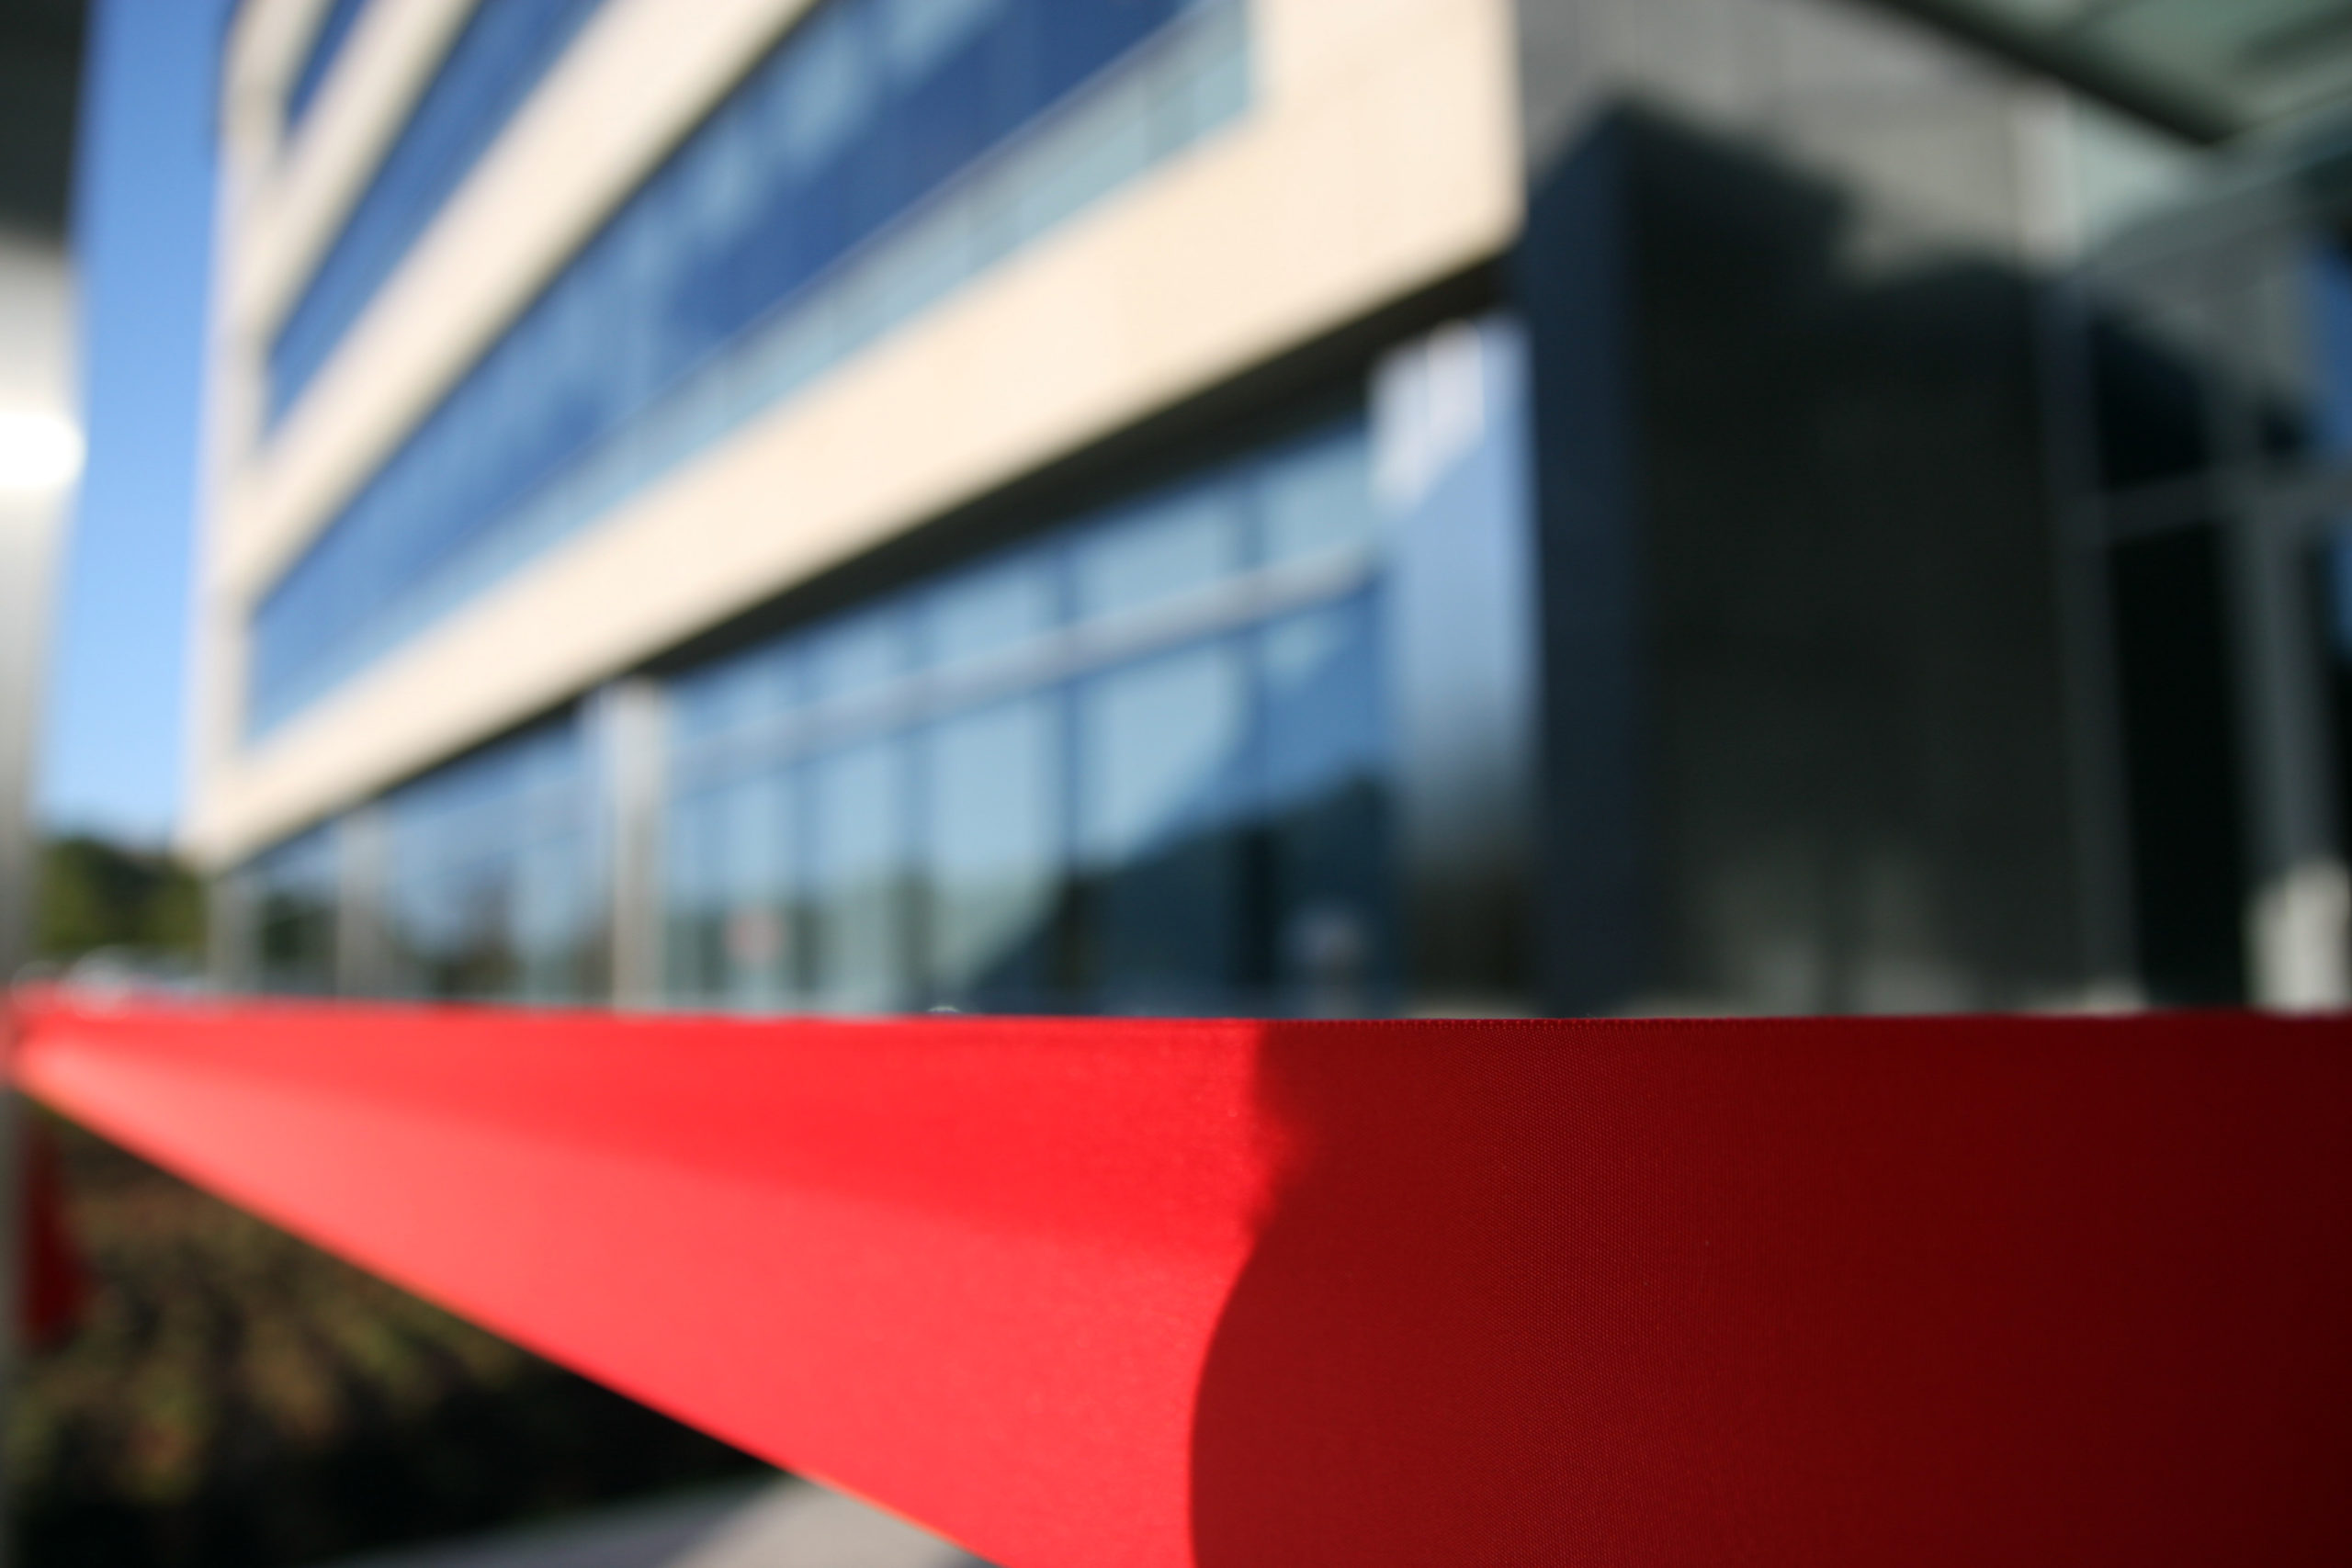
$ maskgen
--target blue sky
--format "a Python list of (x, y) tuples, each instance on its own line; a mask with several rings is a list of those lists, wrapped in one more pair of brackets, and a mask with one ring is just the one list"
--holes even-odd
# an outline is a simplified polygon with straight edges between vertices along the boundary
[(38, 795), (42, 820), (53, 829), (87, 829), (141, 842), (162, 840), (178, 811), (185, 773), (186, 656), (190, 539), (196, 493), (201, 347), (210, 248), (212, 72), (226, 0), (97, 0), (94, 6), (74, 214), (74, 246), (80, 274), (84, 391), (90, 451), (63, 579)]

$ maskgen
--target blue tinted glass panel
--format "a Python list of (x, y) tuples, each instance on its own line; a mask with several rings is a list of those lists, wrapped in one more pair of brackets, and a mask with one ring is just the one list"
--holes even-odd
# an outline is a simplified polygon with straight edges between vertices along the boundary
[[(940, 1002), (983, 1010), (1380, 1012), (1396, 1004), (1398, 969), (1378, 567), (1359, 507), (1367, 459), (1361, 420), (1238, 458), (815, 627), (747, 649), (672, 681), (663, 890), (668, 995), (693, 1005), (870, 1010)], [(385, 800), (390, 931), (399, 988), (410, 994), (560, 1001), (595, 995), (603, 983), (604, 886), (592, 824), (592, 769), (569, 721), (492, 748), (398, 790)], [(281, 945), (271, 984), (323, 989), (332, 975), (337, 858), (332, 827), (260, 856), (240, 874), (247, 887), (279, 899)], [(1143, 581), (1113, 563), (1125, 551), (1195, 565), (1183, 598), (1103, 591), (1082, 621), (1068, 604), (1085, 561), (1106, 581)], [(1181, 551), (1170, 540), (1228, 537), (1242, 543)]]
[(332, 826), (311, 829), (254, 858), (242, 874), (253, 908), (255, 983), (266, 993), (321, 995), (334, 990), (335, 934), (339, 899), (337, 840)]
[(788, 1005), (797, 996), (793, 773), (784, 771), (758, 773), (689, 795), (673, 807), (666, 861), (668, 990), (673, 997), (704, 1004), (772, 1010)]
[(2320, 453), (2338, 460), (2352, 450), (2352, 256), (2342, 244), (2325, 243), (2313, 246), (2309, 262), (2310, 315), (2313, 327), (2311, 338), (2315, 364), (2313, 422)]
[(289, 130), (300, 124), (308, 113), (366, 4), (366, 0), (333, 0), (320, 20), (287, 96), (284, 119)]
[(275, 336), (268, 354), (268, 414), (273, 421), (282, 414), (320, 369), (349, 327), (601, 0), (485, 0), (477, 6)]
[(1194, 1012), (1225, 1010), (1250, 978), (1245, 972), (1242, 843), (1236, 829), (1250, 799), (1247, 678), (1239, 649), (1230, 643), (1215, 643), (1165, 656), (1095, 679), (1078, 693), (1078, 832), (1082, 862), (1087, 986), (1096, 1004), (1116, 1011)]
[(1078, 546), (1074, 565), (1079, 614), (1091, 617), (1136, 608), (1215, 583), (1232, 575), (1243, 563), (1245, 544), (1243, 498), (1232, 485), (1212, 483), (1149, 502)]
[(909, 621), (901, 606), (890, 605), (834, 624), (811, 638), (806, 653), (812, 697), (820, 702), (850, 697), (879, 686), (907, 672), (911, 661)]
[[(668, 776), (678, 794), (668, 839), (671, 996), (681, 1001), (795, 1006), (800, 994), (737, 989), (745, 954), (769, 955), (778, 931), (822, 1006), (855, 1010), (938, 1003), (975, 1010), (1378, 1013), (1398, 995), (1376, 569), (1364, 423), (1351, 416), (1068, 523), (1043, 536), (673, 680)], [(797, 802), (807, 877), (772, 876), (768, 835), (792, 807)], [(730, 818), (724, 802), (765, 793), (771, 804)]]
[(673, 683), (668, 704), (673, 734), (679, 742), (691, 743), (758, 725), (797, 705), (800, 699), (804, 661), (796, 648), (769, 646), (700, 671)]
[(910, 998), (907, 772), (904, 747), (893, 739), (827, 756), (808, 767), (811, 878), (808, 910), (812, 989), (818, 1005), (833, 1010), (876, 1011), (905, 1007)]
[(1036, 551), (996, 562), (952, 580), (930, 595), (925, 620), (924, 657), (933, 663), (951, 666), (1030, 642), (1050, 630), (1059, 619), (1059, 576), (1054, 556)]
[(517, 1000), (548, 1003), (583, 1000), (591, 995), (597, 968), (594, 945), (603, 927), (594, 903), (597, 885), (592, 874), (586, 834), (575, 830), (526, 841), (518, 847), (514, 864), (514, 940), (517, 970), (513, 993)]
[(672, 803), (666, 814), (662, 854), (663, 889), (664, 989), (669, 997), (685, 1004), (708, 1005), (725, 993), (727, 977), (725, 926), (728, 913), (723, 874), (727, 852), (724, 816), (714, 791), (700, 791)]
[(594, 994), (601, 984), (601, 897), (590, 829), (590, 781), (578, 730), (565, 722), (492, 747), (397, 790), (386, 801), (390, 849), (386, 914), (397, 991), (418, 996), (541, 1001), (578, 1000)]
[(1394, 1005), (1397, 952), (1387, 786), (1387, 744), (1374, 595), (1364, 594), (1298, 613), (1269, 626), (1259, 637), (1260, 716), (1266, 916), (1273, 943), (1274, 1008), (1287, 1013), (1348, 1017), (1385, 1010)]
[(925, 748), (923, 895), (928, 988), (931, 998), (955, 1006), (997, 1011), (1033, 1010), (1050, 1005), (1055, 971), (1055, 916), (1062, 882), (1062, 757), (1058, 703), (1039, 694), (965, 715), (937, 725)]
[(1377, 518), (1360, 431), (1343, 428), (1300, 444), (1266, 466), (1257, 481), (1256, 505), (1261, 527), (1263, 558), (1275, 563), (1341, 550), (1369, 548), (1376, 542)]
[[(584, 246), (357, 493), (267, 595), (254, 619), (250, 723), (267, 727), (777, 398), (790, 394), (1104, 188), (1096, 150), (1135, 139), (1158, 159), (1189, 146), (1238, 106), (1230, 90), (1246, 39), (1234, 0), (996, 1), (930, 36), (879, 0), (830, 0), (780, 45)], [(936, 91), (953, 125), (952, 157), (923, 150), (939, 122), (924, 94)]]

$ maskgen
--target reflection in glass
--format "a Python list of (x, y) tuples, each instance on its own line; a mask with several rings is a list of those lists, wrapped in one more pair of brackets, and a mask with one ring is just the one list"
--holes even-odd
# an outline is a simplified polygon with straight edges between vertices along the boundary
[[(1397, 996), (1375, 558), (1362, 415), (1206, 467), (1181, 482), (822, 623), (709, 661), (670, 680), (661, 889), (665, 994), (684, 1005), (877, 1011), (933, 1000), (977, 1010), (1380, 1012)], [(389, 955), (395, 988), (407, 995), (559, 1001), (595, 997), (604, 984), (605, 891), (584, 746), (569, 718), (492, 747), (396, 790), (382, 802)], [(335, 866), (325, 831), (272, 851), (241, 873), (261, 904), (265, 966), (281, 988), (324, 988), (332, 976)], [(983, 685), (915, 673), (978, 666), (1014, 649)], [(1260, 571), (1295, 559), (1349, 568), (1331, 573)], [(1112, 635), (1069, 637), (1074, 612)]]
[(934, 664), (948, 666), (1020, 644), (1048, 631), (1058, 618), (1057, 586), (1051, 558), (1041, 554), (1022, 555), (965, 574), (942, 586), (931, 598), (926, 617), (926, 655)]
[(895, 605), (843, 620), (816, 634), (809, 646), (808, 660), (813, 698), (820, 702), (851, 696), (882, 684), (905, 673), (910, 665), (907, 618)]
[(819, 1006), (847, 1012), (888, 1010), (905, 1005), (909, 996), (908, 851), (904, 746), (894, 737), (822, 757), (810, 765), (811, 807), (809, 924), (812, 992)]
[(663, 857), (663, 960), (665, 994), (674, 1001), (706, 1005), (724, 992), (725, 978), (723, 931), (725, 909), (717, 872), (724, 854), (713, 792), (704, 791), (675, 801), (666, 814)]
[(289, 135), (303, 121), (356, 22), (366, 0), (331, 0), (317, 21), (286, 95), (283, 122)]
[(581, 948), (587, 932), (584, 919), (590, 893), (584, 846), (578, 833), (565, 833), (526, 845), (516, 857), (514, 922), (517, 968), (515, 994), (522, 1000), (553, 1002), (581, 999), (586, 989)]
[(2340, 241), (2314, 245), (2309, 267), (2309, 309), (2314, 367), (2312, 420), (2317, 446), (2323, 455), (2339, 460), (2352, 451), (2352, 254)]
[[(669, 995), (685, 1004), (872, 1010), (933, 1001), (978, 1010), (1382, 1011), (1396, 996), (1380, 658), (1368, 547), (1375, 533), (1361, 414), (1235, 459), (838, 619), (721, 660), (673, 681), (665, 889)], [(1255, 577), (1256, 567), (1307, 558), (1342, 566), (1354, 554), (1366, 575)], [(986, 688), (908, 675), (915, 666), (947, 674), (1017, 650)], [(1073, 610), (1116, 635), (1069, 638)], [(821, 701), (824, 729), (791, 722)], [(1156, 642), (1139, 657), (1126, 636), (1139, 627)], [(1232, 632), (1237, 608), (1257, 617), (1253, 629)]]
[(507, 938), (510, 882), (498, 860), (435, 857), (404, 863), (394, 871), (391, 910), (401, 962), (401, 991), (430, 998), (499, 998), (511, 993), (514, 977), (513, 949)]
[(507, 741), (425, 776), (388, 797), (388, 919), (395, 991), (412, 996), (567, 1002), (593, 997), (603, 985), (601, 894), (587, 823), (587, 780), (577, 732), (567, 723)]
[(943, 722), (933, 731), (925, 754), (925, 916), (928, 987), (936, 998), (962, 1007), (1001, 1010), (1041, 1007), (1051, 977), (1050, 929), (1061, 880), (1058, 724), (1052, 698), (1039, 694)]
[(1265, 768), (1263, 813), (1278, 1005), (1283, 1011), (1352, 1017), (1391, 1006), (1396, 936), (1388, 865), (1384, 728), (1374, 617), (1369, 594), (1296, 615), (1265, 628), (1260, 644)]
[(1360, 424), (1354, 421), (1303, 443), (1266, 468), (1257, 490), (1265, 559), (1272, 563), (1372, 544), (1377, 524)]
[(2246, 885), (2244, 847), (2236, 826), (2244, 821), (2233, 739), (2238, 726), (2237, 694), (2232, 685), (2226, 551), (2219, 529), (2203, 524), (2121, 540), (2111, 548), (2108, 561), (2114, 615), (2137, 947), (2142, 975), (2153, 998), (2165, 1005), (2234, 1005), (2245, 998), (2245, 946), (2239, 916)]
[(256, 858), (243, 874), (254, 905), (256, 983), (266, 993), (323, 995), (334, 990), (335, 934), (338, 886), (335, 836), (329, 827), (310, 830)]
[[(475, 7), (277, 330), (268, 351), (268, 414), (275, 423), (326, 361), (361, 311), (598, 5), (601, 0), (504, 0)], [(352, 0), (337, 0), (338, 15), (354, 10)], [(288, 108), (299, 118), (299, 92)]]
[(797, 704), (801, 666), (795, 649), (769, 647), (718, 663), (673, 682), (666, 701), (673, 734), (679, 743), (689, 744), (738, 730), (757, 728)]
[[(1151, 164), (1188, 148), (1242, 106), (1248, 35), (1238, 6), (1171, 0), (1009, 0), (975, 9), (924, 3), (922, 27), (890, 21), (898, 0), (824, 0), (794, 28), (618, 206), (416, 425), (268, 592), (254, 615), (249, 721), (263, 730), (778, 399), (789, 396), (939, 299), (1137, 164), (1129, 156), (1102, 170), (1101, 151), (1125, 145)], [(1074, 186), (1066, 152), (1089, 165)]]
[(1240, 843), (1234, 817), (1244, 803), (1247, 671), (1237, 646), (1220, 641), (1144, 661), (1087, 682), (1079, 694), (1080, 844), (1085, 875), (1087, 977), (1103, 1004), (1118, 1010), (1177, 1011), (1220, 1010), (1243, 981)]
[(790, 773), (771, 770), (696, 792), (673, 807), (669, 838), (667, 948), (668, 991), (678, 999), (752, 1009), (782, 1009), (794, 999), (793, 804)]
[(2095, 321), (2087, 336), (2099, 470), (2106, 486), (2114, 491), (2189, 475), (2202, 468), (2210, 457), (2207, 389), (2195, 350), (2163, 334), (2152, 324), (2118, 311)]
[(1242, 563), (1242, 516), (1237, 495), (1230, 487), (1204, 485), (1153, 502), (1079, 543), (1075, 552), (1076, 590), (1080, 615), (1094, 616), (1138, 607), (1208, 585), (1232, 574)]

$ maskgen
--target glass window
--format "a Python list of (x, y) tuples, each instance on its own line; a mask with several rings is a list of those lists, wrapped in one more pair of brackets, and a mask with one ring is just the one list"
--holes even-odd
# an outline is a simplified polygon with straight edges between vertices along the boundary
[(256, 985), (266, 993), (324, 995), (335, 989), (336, 931), (340, 886), (336, 834), (331, 826), (311, 829), (256, 857), (243, 874), (253, 908)]
[[(1053, 534), (819, 626), (733, 653), (671, 682), (662, 895), (666, 994), (687, 1005), (872, 1011), (936, 1001), (983, 1010), (1377, 1012), (1395, 1002), (1398, 964), (1376, 559), (1326, 581), (1250, 577), (1241, 528), (1255, 518), (1273, 560), (1340, 552), (1368, 526), (1357, 511), (1367, 458), (1359, 421), (1218, 465), (1152, 497), (1070, 522)], [(398, 989), (413, 995), (558, 1001), (595, 996), (604, 985), (605, 898), (586, 752), (575, 722), (565, 718), (439, 769), (385, 797), (389, 931)], [(323, 988), (331, 970), (336, 878), (333, 834), (323, 829), (259, 857), (240, 875), (278, 898), (266, 947), (279, 988)], [(1066, 591), (1085, 581), (1098, 615), (1148, 614), (1157, 651), (1141, 655), (1125, 637), (1071, 637), (1061, 612)], [(943, 668), (1026, 644), (1038, 655), (1001, 664), (984, 686), (904, 679), (917, 653)], [(1195, 602), (1195, 619), (1168, 594), (1225, 582), (1236, 592)], [(824, 728), (794, 722), (823, 703)]]
[(2310, 270), (2311, 351), (2316, 360), (2312, 422), (2317, 447), (2323, 456), (2339, 461), (2352, 452), (2352, 254), (2343, 243), (2325, 243), (2313, 247)]
[(284, 118), (289, 131), (306, 118), (332, 67), (342, 51), (367, 0), (333, 0), (317, 25), (288, 93)]
[(1386, 747), (1374, 601), (1364, 594), (1292, 615), (1265, 628), (1260, 641), (1268, 898), (1280, 1010), (1322, 1016), (1360, 1016), (1393, 1006), (1397, 956), (1390, 844)]
[(2112, 491), (2189, 475), (2202, 469), (2211, 458), (2206, 375), (2199, 355), (2187, 344), (2130, 316), (2111, 313), (2094, 322), (2089, 334), (2090, 365), (2099, 468), (2104, 484)]
[(1018, 232), (1039, 232), (1057, 225), (1149, 167), (1155, 154), (1151, 120), (1142, 116), (1104, 117), (1091, 135), (1059, 138), (1042, 145), (1031, 176), (1010, 195), (1011, 221)]
[(1013, 647), (1045, 634), (1058, 622), (1058, 588), (1051, 557), (1031, 552), (957, 577), (935, 592), (928, 602), (925, 630), (926, 655), (933, 663), (949, 666)]
[(771, 646), (709, 665), (671, 683), (667, 706), (673, 735), (680, 742), (689, 745), (768, 722), (797, 703), (803, 670), (797, 648)]
[(1091, 617), (1137, 608), (1213, 584), (1236, 573), (1243, 560), (1242, 514), (1238, 496), (1230, 485), (1205, 485), (1149, 503), (1078, 544), (1074, 561), (1079, 613)]
[[(932, 303), (1049, 220), (1023, 211), (1024, 192), (1062, 185), (1066, 152), (1099, 162), (1114, 149), (1116, 178), (1175, 153), (1214, 126), (1166, 114), (1167, 78), (1196, 76), (1247, 47), (1235, 0), (1001, 0), (986, 6), (940, 3), (937, 22), (876, 19), (888, 0), (828, 0), (780, 44), (575, 254), (327, 525), (266, 597), (254, 616), (250, 725), (262, 731), (683, 457)], [(1084, 85), (1076, 118), (1046, 112)], [(345, 288), (349, 313), (375, 284)], [(329, 344), (340, 325), (304, 340)]]
[(727, 988), (725, 888), (726, 822), (716, 791), (701, 791), (674, 801), (667, 811), (663, 844), (663, 960), (665, 994), (673, 1001), (707, 1006), (724, 997)]
[(446, 854), (407, 863), (393, 874), (392, 908), (402, 992), (429, 998), (503, 999), (514, 991), (515, 969), (511, 936), (513, 885), (508, 862), (488, 855), (469, 858)]
[(893, 70), (914, 77), (927, 73), (959, 48), (973, 41), (983, 26), (1004, 9), (1007, 0), (881, 0), (877, 12), (884, 56)]
[[(498, 0), (477, 6), (272, 340), (268, 355), (268, 415), (280, 417), (331, 355), (334, 348), (601, 0)], [(339, 0), (332, 23), (357, 8), (350, 0)]]
[(592, 944), (604, 925), (594, 906), (584, 835), (574, 829), (524, 844), (515, 857), (514, 914), (517, 999), (537, 1002), (578, 1001), (589, 996), (594, 988)]
[(2238, 722), (2228, 615), (2228, 562), (2220, 529), (2201, 525), (2122, 540), (2109, 554), (2129, 833), (2135, 902), (2136, 944), (2143, 978), (2160, 1005), (2236, 1005), (2247, 995), (2241, 916), (2247, 892), (2235, 744)]
[(602, 894), (591, 833), (585, 761), (575, 728), (568, 722), (499, 744), (427, 775), (386, 798), (390, 844), (387, 917), (396, 991), (415, 996), (549, 1002), (584, 999), (600, 992), (604, 980)]
[(883, 1011), (903, 1007), (910, 1000), (906, 772), (903, 745), (895, 737), (819, 758), (810, 767), (809, 953), (811, 990), (820, 1007), (841, 1011)]
[(1274, 563), (1374, 544), (1378, 519), (1371, 491), (1366, 447), (1367, 434), (1361, 422), (1350, 421), (1340, 428), (1300, 444), (1268, 464), (1257, 486), (1264, 558)]
[(1063, 877), (1059, 728), (1055, 699), (1040, 694), (950, 719), (934, 728), (926, 749), (924, 923), (927, 943), (926, 981), (933, 998), (958, 1006), (1001, 1011), (1046, 1008), (1057, 976), (1054, 921)]
[(1189, 1012), (1230, 1010), (1245, 985), (1241, 851), (1237, 818), (1248, 799), (1247, 673), (1238, 646), (1218, 641), (1137, 663), (1086, 682), (1078, 693), (1079, 834), (1084, 878), (1086, 978), (1100, 1004), (1119, 1011)]
[(797, 998), (792, 774), (787, 771), (769, 770), (696, 792), (674, 807), (669, 840), (668, 992), (676, 999), (771, 1010), (789, 1005)]
[(808, 651), (812, 697), (820, 702), (854, 696), (906, 674), (911, 665), (909, 620), (900, 607), (895, 605), (843, 620), (814, 635)]
[[(838, 619), (732, 656), (673, 682), (668, 897), (672, 994), (680, 999), (774, 1007), (804, 993), (830, 1009), (862, 1010), (937, 1002), (979, 1010), (1379, 1011), (1397, 995), (1374, 557), (1324, 584), (1251, 578), (1245, 525), (1261, 519), (1273, 555), (1339, 558), (1369, 536), (1363, 422), (1351, 417), (1310, 436), (1244, 456)], [(1071, 637), (1063, 605), (1080, 593), (1106, 626), (1142, 611), (1157, 650), (1146, 656), (1125, 637)], [(899, 679), (912, 654), (941, 671), (1025, 647), (1033, 654), (993, 665), (987, 684)], [(847, 726), (874, 738), (848, 747), (789, 716), (821, 700), (834, 736)], [(797, 798), (806, 849), (796, 861), (782, 829)], [(1238, 609), (1259, 618), (1237, 632)]]
[(808, 22), (794, 51), (782, 63), (779, 88), (782, 108), (778, 169), (818, 170), (840, 157), (874, 113), (880, 85), (863, 16), (854, 6), (834, 5)]

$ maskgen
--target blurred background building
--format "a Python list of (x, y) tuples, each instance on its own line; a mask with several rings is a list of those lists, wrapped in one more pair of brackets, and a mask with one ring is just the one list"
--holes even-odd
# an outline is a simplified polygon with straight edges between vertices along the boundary
[(2352, 478), (2352, 280), (2336, 231), (2352, 193), (2352, 6), (2287, 0), (244, 0), (224, 42), (210, 482), (198, 603), (198, 761), (183, 843), (214, 877), (216, 966), (232, 982), (281, 990), (777, 1009), (1262, 1012), (1854, 1010), (2346, 998), (2340, 768), (2352, 567), (2335, 538)]
[(74, 375), (74, 321), (66, 231), (72, 149), (79, 89), (84, 14), (80, 0), (15, 0), (0, 8), (0, 985), (31, 953), (31, 750), (56, 548), (84, 453)]
[[(2343, 0), (222, 0), (204, 525), (196, 592), (195, 773), (179, 844), (209, 877), (217, 977), (274, 991), (750, 1009), (1359, 1012), (1824, 1011), (2352, 999), (2343, 840), (2352, 754), (2351, 6)], [(65, 1156), (97, 1297), (79, 1338), (37, 1360), (14, 1418), (19, 1529), (38, 1562), (289, 1563), (733, 1475), (743, 1461), (78, 1137)], [(73, 478), (63, 166), (83, 8), (70, 0), (1, 0), (0, 826), (52, 535)], [(945, 1555), (810, 1490), (717, 1491), (506, 1546), (526, 1561), (742, 1562), (748, 1540), (841, 1533), (870, 1559)], [(77, 839), (49, 846), (48, 948), (177, 947), (200, 923), (164, 860)]]

